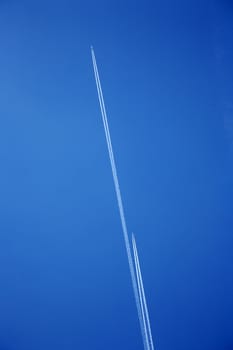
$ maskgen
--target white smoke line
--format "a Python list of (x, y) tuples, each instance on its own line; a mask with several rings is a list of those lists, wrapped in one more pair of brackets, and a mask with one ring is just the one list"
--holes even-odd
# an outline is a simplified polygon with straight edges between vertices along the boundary
[(140, 283), (140, 278), (139, 276), (140, 272), (138, 268), (138, 266), (136, 254), (137, 254), (135, 246), (136, 246), (134, 235), (132, 233), (132, 243), (134, 256), (134, 260), (136, 273), (138, 289), (139, 298), (140, 302), (141, 311), (143, 323), (144, 328), (145, 332), (146, 341), (148, 349), (150, 349), (150, 346), (148, 334), (147, 325), (145, 312), (144, 303), (141, 286)]
[(142, 296), (143, 304), (142, 309), (143, 307), (143, 311), (142, 311), (145, 316), (146, 320), (146, 325), (147, 333), (149, 338), (150, 344), (152, 350), (154, 349), (152, 335), (151, 330), (149, 317), (147, 305), (145, 295), (142, 277), (139, 260), (137, 251), (136, 242), (133, 234), (132, 237), (133, 247), (134, 253), (136, 270), (138, 281), (138, 288), (140, 292), (139, 292)]
[(115, 167), (114, 162), (113, 154), (110, 137), (110, 134), (108, 130), (108, 126), (106, 123), (107, 119), (105, 110), (105, 106), (103, 96), (99, 78), (98, 73), (94, 52), (92, 50), (92, 56), (93, 54), (92, 60), (93, 58), (93, 64), (96, 81), (97, 89), (99, 100), (101, 111), (103, 123), (104, 124), (105, 134), (107, 142), (110, 160), (111, 161), (111, 165), (113, 165), (112, 170), (115, 174), (114, 167)]
[(92, 59), (97, 89), (102, 117), (108, 149), (111, 166), (114, 183), (120, 216), (124, 238), (128, 260), (131, 277), (133, 288), (137, 309), (141, 330), (144, 346), (145, 349), (150, 350), (147, 334), (147, 332), (144, 326), (141, 306), (140, 304), (138, 288), (131, 251), (126, 223), (122, 201), (117, 172), (114, 157), (111, 140), (108, 124), (106, 111), (103, 96), (102, 90), (97, 67), (95, 56), (93, 48), (91, 48)]
[(146, 330), (147, 336), (149, 339), (150, 346), (151, 350), (155, 350), (154, 349), (152, 334), (151, 329), (149, 316), (146, 299), (145, 294), (142, 277), (139, 260), (136, 244), (135, 238), (133, 234), (132, 235), (132, 241), (134, 254), (136, 271), (138, 283), (138, 288), (140, 296), (142, 296), (142, 314), (145, 315), (146, 325)]
[[(150, 348), (148, 336), (147, 325), (145, 313), (143, 303), (143, 297), (140, 286), (140, 279), (138, 276), (139, 273), (137, 269), (137, 265), (135, 262), (135, 266), (137, 275), (137, 294), (139, 298), (140, 304), (140, 313), (138, 308), (139, 317), (142, 324), (143, 329), (144, 347), (149, 350)], [(104, 121), (103, 119), (107, 142), (110, 151), (109, 153), (111, 162), (114, 162), (114, 157), (112, 148), (111, 143), (110, 135), (107, 123), (106, 115), (105, 114), (105, 110), (103, 102), (103, 97), (101, 94), (100, 86), (100, 82), (98, 80), (98, 93), (101, 100), (100, 99), (101, 111), (102, 109), (104, 116)], [(113, 163), (112, 166), (113, 170), (113, 174), (114, 180), (118, 178), (115, 177), (117, 176), (116, 172), (115, 163)], [(120, 191), (119, 185), (117, 189), (118, 190)]]
[(139, 273), (140, 273), (138, 267), (137, 260), (136, 256), (135, 243), (133, 235), (132, 236), (132, 243), (134, 258), (135, 268), (137, 280), (138, 291), (139, 295), (141, 311), (143, 322), (144, 327), (146, 336), (146, 339), (149, 347), (149, 343), (148, 334), (147, 325), (145, 313), (144, 303), (142, 293), (142, 289), (141, 289)]

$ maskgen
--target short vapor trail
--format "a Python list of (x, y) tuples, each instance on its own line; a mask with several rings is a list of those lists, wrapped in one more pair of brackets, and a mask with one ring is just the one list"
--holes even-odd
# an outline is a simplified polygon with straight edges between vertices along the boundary
[(142, 311), (144, 326), (146, 330), (146, 338), (149, 339), (150, 347), (151, 350), (154, 350), (152, 335), (150, 324), (149, 315), (146, 301), (143, 283), (141, 271), (139, 261), (138, 255), (135, 238), (133, 234), (132, 235), (132, 241), (134, 256), (137, 280), (139, 295), (141, 309)]
[(144, 309), (141, 308), (141, 304), (140, 300), (138, 287), (134, 267), (129, 238), (126, 223), (123, 206), (120, 188), (118, 178), (115, 162), (111, 140), (107, 117), (103, 95), (100, 81), (94, 51), (91, 47), (91, 52), (94, 71), (99, 101), (106, 139), (111, 166), (113, 178), (117, 200), (120, 216), (121, 222), (124, 238), (127, 255), (130, 272), (137, 309), (141, 330), (145, 350), (151, 350), (150, 344), (146, 327), (146, 318), (144, 314)]

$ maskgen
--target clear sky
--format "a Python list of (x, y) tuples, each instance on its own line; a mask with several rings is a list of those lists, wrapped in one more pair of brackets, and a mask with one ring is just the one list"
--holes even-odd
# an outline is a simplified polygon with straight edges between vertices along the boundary
[(135, 232), (156, 350), (233, 350), (233, 253), (233, 37), (233, 6), (230, 0), (150, 0), (106, 0), (94, 1), (54, 0), (30, 1), (0, 0), (0, 350), (44, 350), (105, 349), (138, 350), (143, 349), (131, 283), (97, 96), (89, 46), (94, 46), (106, 104), (129, 232)]

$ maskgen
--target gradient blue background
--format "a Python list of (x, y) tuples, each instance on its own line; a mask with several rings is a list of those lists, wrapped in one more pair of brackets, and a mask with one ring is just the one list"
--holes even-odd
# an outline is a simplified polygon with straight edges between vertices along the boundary
[(109, 121), (129, 231), (135, 233), (140, 257), (155, 344), (158, 350), (197, 350), (233, 349), (233, 111), (233, 6), (231, 1), (178, 0), (138, 1), (124, 0), (110, 1), (16, 1), (0, 1), (0, 350), (142, 349), (142, 343), (110, 168), (97, 96), (90, 54), (90, 45), (94, 46), (109, 116)]

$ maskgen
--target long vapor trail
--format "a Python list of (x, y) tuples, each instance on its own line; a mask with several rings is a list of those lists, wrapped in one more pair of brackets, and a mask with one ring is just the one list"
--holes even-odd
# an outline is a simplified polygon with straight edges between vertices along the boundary
[(150, 345), (150, 341), (148, 335), (147, 326), (146, 328), (147, 320), (145, 313), (144, 315), (144, 310), (141, 306), (140, 298), (139, 293), (139, 287), (140, 287), (137, 283), (134, 267), (129, 238), (124, 212), (121, 194), (115, 162), (110, 134), (107, 117), (103, 95), (97, 66), (94, 51), (91, 46), (91, 52), (94, 71), (99, 101), (104, 128), (107, 144), (113, 178), (114, 184), (117, 200), (120, 216), (123, 233), (127, 255), (130, 272), (137, 309), (140, 324), (142, 336), (145, 350), (153, 350)]

